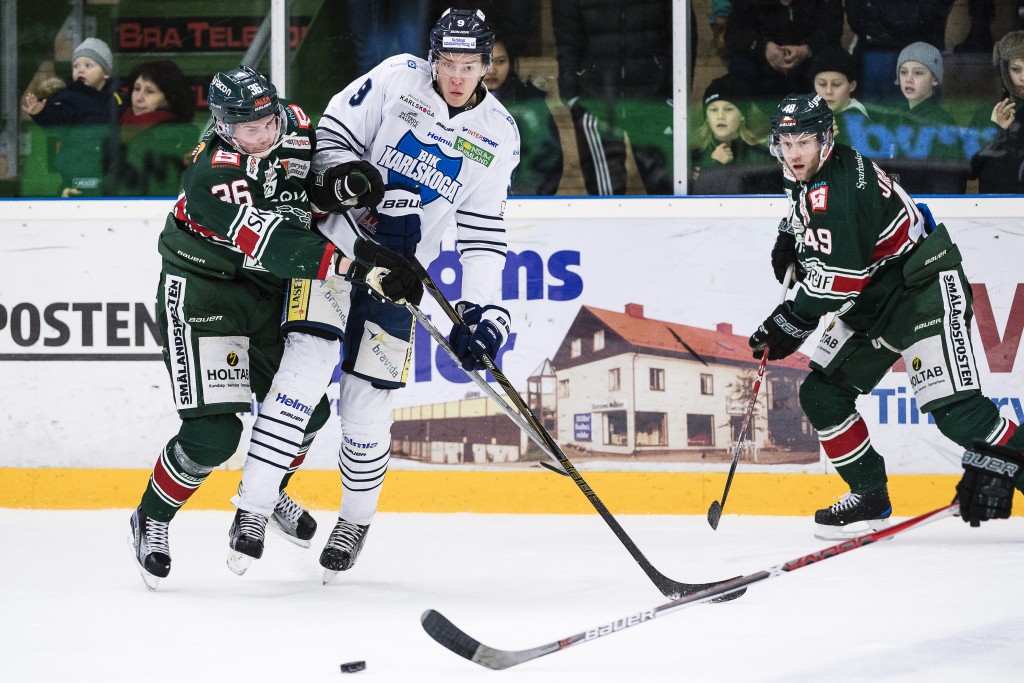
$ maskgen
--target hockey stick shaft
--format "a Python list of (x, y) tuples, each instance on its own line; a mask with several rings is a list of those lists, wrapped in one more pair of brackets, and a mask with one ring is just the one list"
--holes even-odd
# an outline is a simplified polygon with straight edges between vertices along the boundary
[[(713, 529), (717, 530), (718, 526), (737, 467), (742, 450), (743, 443), (750, 425), (757, 401), (758, 394), (765, 375), (769, 351), (767, 345), (763, 351), (743, 422), (733, 450), (733, 454), (722, 497), (720, 502), (714, 501), (709, 508), (707, 517), (709, 523)], [(780, 304), (784, 302), (795, 271), (795, 264), (791, 264), (784, 275)]]
[[(557, 457), (552, 453), (544, 440), (525, 419), (496, 392), (476, 371), (466, 370), (465, 372), (478, 387), (499, 406), (502, 411), (548, 456), (557, 461)], [(444, 336), (421, 310), (412, 303), (407, 302), (406, 307), (423, 327), (456, 364), (460, 364), (457, 355)], [(564, 475), (569, 476), (560, 468), (555, 471)]]
[[(553, 456), (585, 496), (624, 547), (663, 595), (673, 598), (689, 594), (715, 584), (689, 584), (676, 581), (668, 577), (655, 568), (611, 513), (543, 426), (515, 388), (490, 357), (485, 354), (480, 359), (514, 406), (546, 444), (548, 452)], [(410, 261), (426, 289), (454, 324), (464, 324), (460, 315), (446, 298), (423, 266), (414, 257)], [(743, 592), (737, 592), (725, 599), (737, 598)]]
[(736, 578), (658, 606), (605, 623), (576, 634), (526, 650), (503, 650), (485, 645), (468, 635), (437, 611), (428, 609), (421, 617), (421, 623), (428, 634), (441, 645), (464, 658), (491, 669), (505, 669), (583, 643), (592, 641), (652, 620), (669, 612), (707, 602), (755, 583), (776, 577), (894, 536), (908, 530), (959, 513), (959, 503), (955, 503), (891, 526), (856, 537), (755, 573)]

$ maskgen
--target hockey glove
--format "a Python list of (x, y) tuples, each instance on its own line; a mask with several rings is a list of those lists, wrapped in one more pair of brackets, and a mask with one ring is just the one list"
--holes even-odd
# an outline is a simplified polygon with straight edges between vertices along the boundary
[(975, 441), (973, 449), (965, 451), (961, 462), (965, 471), (956, 488), (961, 518), (973, 527), (980, 526), (981, 522), (993, 519), (1004, 519), (1010, 516), (1015, 484), (1024, 474), (1024, 459), (1019, 452), (1004, 446), (990, 445), (980, 441)]
[(449, 340), (464, 370), (481, 370), (486, 367), (480, 358), (485, 355), (494, 360), (505, 340), (510, 333), (510, 315), (506, 309), (492, 305), (482, 306), (466, 301), (461, 301), (456, 304), (456, 310), (463, 319), (464, 324), (454, 324), (449, 335)]
[(779, 233), (775, 244), (771, 252), (771, 263), (777, 281), (781, 284), (784, 280), (786, 272), (791, 264), (796, 264), (794, 279), (790, 286), (803, 279), (806, 272), (803, 266), (799, 263), (796, 250), (796, 241), (792, 226), (787, 219), (782, 219), (779, 226)]
[(418, 187), (412, 188), (396, 183), (384, 185), (383, 200), (369, 218), (370, 229), (374, 230), (376, 242), (406, 257), (412, 257), (421, 238), (421, 223), (423, 212)]
[(308, 189), (311, 202), (317, 210), (330, 213), (342, 213), (352, 206), (375, 207), (383, 197), (383, 180), (376, 167), (366, 161), (358, 160), (344, 163), (314, 173), (311, 177)]
[(787, 301), (778, 306), (747, 341), (753, 352), (754, 359), (760, 360), (765, 346), (769, 348), (768, 360), (779, 360), (787, 357), (799, 349), (804, 342), (817, 328), (817, 321), (806, 321), (793, 311), (791, 302)]
[(406, 301), (419, 305), (423, 294), (423, 285), (410, 263), (402, 256), (370, 240), (358, 238), (354, 246), (353, 262), (343, 276), (355, 285), (368, 287), (371, 291), (399, 305), (404, 305)]

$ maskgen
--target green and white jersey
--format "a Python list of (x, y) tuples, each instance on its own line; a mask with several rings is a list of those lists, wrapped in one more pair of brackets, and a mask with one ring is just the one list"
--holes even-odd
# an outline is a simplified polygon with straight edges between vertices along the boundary
[(857, 330), (870, 321), (872, 308), (885, 299), (893, 283), (880, 276), (899, 263), (923, 236), (923, 220), (920, 212), (906, 192), (871, 161), (849, 146), (835, 144), (832, 152), (809, 183), (796, 183), (787, 172), (786, 189), (791, 199), (791, 222), (795, 230), (798, 258), (808, 274), (798, 285), (793, 305), (797, 314), (809, 321), (835, 310)]
[(211, 127), (194, 150), (183, 180), (184, 189), (168, 218), (160, 238), (160, 252), (165, 259), (189, 271), (215, 278), (248, 280), (265, 291), (279, 292), (284, 278), (326, 279), (336, 247), (311, 229), (311, 209), (305, 186), (314, 144), (313, 128), (309, 118), (299, 106), (282, 101), (287, 120), (285, 133), (279, 145), (264, 158), (241, 153), (222, 140)]

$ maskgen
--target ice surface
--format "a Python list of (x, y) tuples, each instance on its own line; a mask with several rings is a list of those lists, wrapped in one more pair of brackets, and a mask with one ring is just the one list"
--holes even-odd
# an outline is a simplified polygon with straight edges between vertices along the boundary
[[(345, 683), (351, 675), (367, 681), (673, 681), (678, 682), (901, 681), (1017, 680), (1024, 660), (1024, 519), (990, 522), (975, 530), (952, 518), (755, 585), (737, 602), (680, 609), (638, 626), (501, 672), (488, 671), (441, 648), (422, 631), (418, 618), (426, 608), (437, 608), (473, 637), (504, 650), (534, 647), (666, 602), (597, 515), (565, 516), (445, 514), (379, 514), (357, 566), (324, 587), (317, 558), (334, 520), (331, 512), (315, 512), (321, 528), (308, 551), (270, 534), (265, 554), (240, 578), (225, 567), (230, 512), (183, 511), (171, 525), (172, 573), (150, 594), (138, 576), (126, 540), (130, 511), (0, 511), (0, 679), (8, 683), (262, 682)], [(622, 516), (620, 521), (658, 569), (678, 581), (701, 582), (757, 572), (829, 545), (813, 538), (811, 519), (726, 516), (715, 533), (702, 516)], [(366, 659), (367, 671), (341, 675), (340, 663)]]

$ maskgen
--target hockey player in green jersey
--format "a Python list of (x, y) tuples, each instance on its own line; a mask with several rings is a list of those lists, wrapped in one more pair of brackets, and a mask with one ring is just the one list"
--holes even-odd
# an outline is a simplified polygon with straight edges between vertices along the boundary
[[(280, 327), (286, 278), (341, 279), (390, 299), (419, 301), (423, 288), (407, 261), (393, 252), (364, 239), (351, 248), (351, 259), (311, 228), (311, 206), (306, 192), (315, 137), (311, 121), (299, 106), (279, 100), (275, 87), (253, 69), (242, 66), (214, 76), (208, 98), (214, 122), (193, 152), (184, 180), (184, 190), (168, 217), (157, 245), (163, 260), (157, 299), (157, 317), (163, 336), (163, 356), (170, 375), (174, 404), (182, 421), (180, 429), (163, 448), (137, 510), (132, 514), (130, 539), (144, 582), (152, 591), (170, 571), (168, 523), (214, 468), (226, 461), (238, 447), (243, 425), (235, 413), (249, 410), (252, 394), (262, 401), (284, 351)], [(293, 410), (311, 413), (306, 435), (308, 440), (327, 419), (328, 407), (325, 397), (314, 406), (294, 402)]]
[(819, 94), (787, 96), (773, 115), (770, 149), (781, 163), (791, 206), (790, 219), (783, 222), (770, 260), (780, 283), (790, 265), (795, 263), (799, 282), (794, 297), (776, 308), (748, 340), (758, 359), (767, 345), (769, 360), (784, 358), (797, 350), (818, 326), (821, 316), (832, 314), (810, 360), (811, 371), (800, 387), (800, 405), (819, 435), (824, 452), (851, 490), (842, 500), (815, 513), (818, 537), (832, 539), (852, 534), (852, 523), (879, 528), (892, 513), (883, 458), (872, 446), (865, 421), (854, 406), (858, 396), (869, 393), (899, 357), (905, 360), (909, 379), (921, 410), (931, 414), (943, 435), (965, 448), (963, 477), (956, 489), (963, 519), (975, 526), (986, 519), (1009, 516), (1014, 487), (1024, 490), (1024, 431), (1003, 417), (981, 389), (969, 333), (972, 317), (971, 290), (962, 270), (960, 253), (943, 225), (934, 226), (903, 189), (857, 150), (832, 141), (833, 115)]

